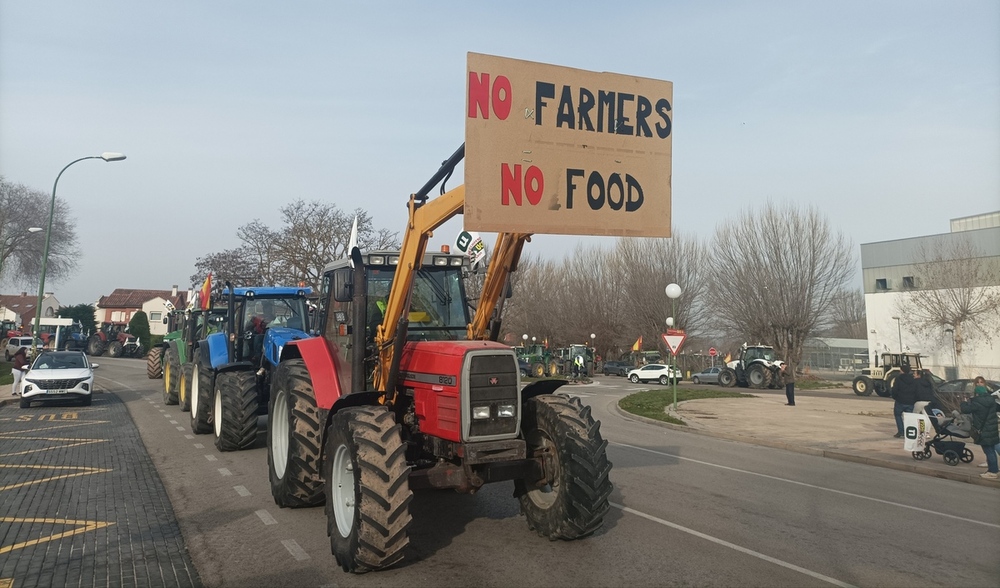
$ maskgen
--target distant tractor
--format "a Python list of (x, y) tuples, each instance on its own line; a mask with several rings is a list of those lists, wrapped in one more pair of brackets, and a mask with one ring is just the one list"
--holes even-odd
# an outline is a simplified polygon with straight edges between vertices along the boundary
[(127, 325), (123, 323), (112, 323), (106, 322), (101, 324), (100, 330), (90, 336), (87, 342), (86, 353), (92, 356), (99, 356), (106, 353), (110, 357), (141, 357), (145, 351), (136, 336), (129, 334)]
[(876, 366), (861, 369), (861, 374), (854, 379), (852, 387), (856, 395), (863, 396), (870, 396), (873, 391), (880, 397), (889, 397), (893, 383), (900, 374), (903, 365), (908, 365), (912, 370), (921, 369), (920, 354), (883, 353), (881, 356), (882, 364), (878, 365), (878, 359), (876, 355)]
[(586, 345), (578, 344), (574, 344), (564, 348), (560, 348), (555, 351), (556, 360), (558, 367), (558, 372), (566, 376), (570, 376), (574, 375), (574, 368), (576, 357), (581, 356), (584, 362), (583, 373), (580, 374), (581, 377), (588, 377), (594, 375), (594, 370), (596, 351), (595, 349)]
[(743, 344), (737, 359), (728, 363), (724, 369), (719, 373), (719, 384), (724, 387), (731, 387), (736, 386), (760, 389), (781, 387), (781, 372), (784, 362), (776, 358), (773, 347), (763, 345), (749, 346)]
[(530, 367), (530, 376), (538, 378), (549, 376), (554, 376), (558, 374), (558, 364), (555, 357), (548, 350), (544, 345), (536, 344), (531, 345), (513, 347), (518, 359), (527, 362)]

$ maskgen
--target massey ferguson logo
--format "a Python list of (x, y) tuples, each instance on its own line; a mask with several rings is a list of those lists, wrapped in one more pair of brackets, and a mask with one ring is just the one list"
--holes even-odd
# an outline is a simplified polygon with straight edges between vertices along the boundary
[(492, 385), (497, 385), (499, 380), (498, 379), (497, 377), (491, 377), (489, 380), (489, 384)]

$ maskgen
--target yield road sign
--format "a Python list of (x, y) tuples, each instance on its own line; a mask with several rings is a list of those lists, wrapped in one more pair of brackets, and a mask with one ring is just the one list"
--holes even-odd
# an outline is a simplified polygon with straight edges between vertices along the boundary
[(680, 349), (686, 338), (686, 334), (682, 333), (678, 334), (669, 333), (671, 334), (662, 334), (662, 337), (672, 354), (676, 356)]

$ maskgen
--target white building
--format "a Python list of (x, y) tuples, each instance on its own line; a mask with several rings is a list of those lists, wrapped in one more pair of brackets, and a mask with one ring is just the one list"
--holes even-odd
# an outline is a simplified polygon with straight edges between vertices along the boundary
[[(1000, 211), (975, 216), (952, 219), (949, 233), (865, 244), (861, 244), (861, 254), (868, 334), (868, 348), (870, 357), (886, 352), (920, 353), (923, 366), (946, 379), (969, 378), (982, 375), (988, 379), (1000, 379), (1000, 328), (991, 344), (979, 338), (965, 340), (960, 358), (955, 352), (953, 332), (943, 327), (939, 334), (918, 336), (908, 324), (908, 317), (899, 312), (899, 302), (921, 289), (920, 264), (928, 260), (918, 258), (921, 250), (947, 254), (957, 242), (966, 241), (983, 254), (982, 262), (1000, 264)], [(1000, 282), (978, 285), (990, 290), (1000, 290)]]

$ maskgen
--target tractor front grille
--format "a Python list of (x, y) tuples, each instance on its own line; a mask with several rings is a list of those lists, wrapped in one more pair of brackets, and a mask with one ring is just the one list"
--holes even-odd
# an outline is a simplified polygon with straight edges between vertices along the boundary
[[(478, 354), (472, 356), (468, 378), (469, 402), (466, 418), (470, 421), (469, 440), (499, 435), (516, 434), (518, 427), (520, 406), (519, 398), (517, 364), (512, 354)], [(490, 406), (490, 415), (488, 419), (472, 419), (473, 409), (483, 406)], [(514, 406), (514, 417), (498, 417), (499, 406)]]

